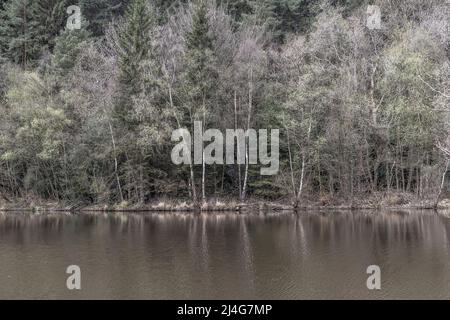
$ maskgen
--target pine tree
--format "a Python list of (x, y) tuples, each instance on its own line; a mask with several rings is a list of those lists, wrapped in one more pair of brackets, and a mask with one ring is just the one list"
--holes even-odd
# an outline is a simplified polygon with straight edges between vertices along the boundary
[(39, 30), (38, 32), (40, 37), (38, 40), (44, 48), (48, 48), (51, 52), (55, 43), (55, 39), (65, 27), (68, 16), (66, 11), (70, 4), (69, 0), (40, 0), (36, 2), (36, 11), (34, 17), (38, 25)]
[(82, 47), (82, 44), (90, 37), (90, 33), (83, 26), (87, 24), (82, 24), (82, 28), (79, 30), (70, 30), (66, 29), (55, 39), (55, 43), (54, 54), (52, 62), (54, 71), (59, 75), (62, 76), (66, 75), (73, 67), (75, 65), (76, 59)]
[(124, 22), (119, 29), (119, 50), (118, 54), (120, 75), (119, 73), (119, 97), (116, 105), (115, 112), (116, 117), (121, 120), (130, 124), (129, 110), (133, 97), (136, 97), (142, 90), (142, 83), (141, 70), (142, 62), (149, 57), (150, 45), (150, 31), (154, 22), (153, 14), (153, 10), (149, 5), (147, 0), (134, 0), (126, 9)]
[(52, 50), (54, 43), (54, 39), (65, 26), (67, 0), (42, 0), (38, 1), (28, 0), (11, 0), (4, 4), (4, 9), (0, 14), (2, 22), (0, 26), (0, 52), (7, 58), (12, 61), (25, 67), (29, 64), (33, 64), (39, 57), (42, 52), (46, 50)]
[(39, 27), (37, 22), (34, 18), (36, 14), (36, 2), (29, 0), (13, 0), (4, 4), (4, 12), (2, 12), (2, 18), (3, 22), (0, 26), (0, 47), (4, 56), (10, 60), (25, 67), (32, 60), (37, 58), (40, 51), (38, 40), (39, 38), (38, 29)]
[(192, 30), (186, 34), (186, 46), (187, 50), (186, 57), (186, 70), (187, 84), (190, 88), (189, 89), (191, 101), (198, 103), (208, 99), (214, 85), (214, 81), (217, 75), (214, 67), (215, 63), (215, 59), (213, 49), (213, 38), (209, 31), (209, 24), (207, 14), (207, 9), (205, 1), (200, 0), (193, 18), (193, 23)]
[[(212, 99), (214, 96), (217, 77), (216, 65), (213, 43), (214, 39), (210, 33), (209, 26), (207, 6), (205, 1), (200, 0), (197, 4), (192, 23), (192, 29), (186, 34), (186, 58), (185, 87), (184, 89), (187, 94), (187, 99), (186, 104), (188, 107), (190, 120), (193, 127), (192, 121), (202, 120), (203, 124), (203, 131), (207, 125), (207, 121), (208, 115), (212, 108)], [(202, 201), (206, 202), (206, 168), (204, 160), (202, 166)], [(196, 195), (194, 173), (191, 166), (191, 179), (193, 199), (195, 204), (198, 200)]]

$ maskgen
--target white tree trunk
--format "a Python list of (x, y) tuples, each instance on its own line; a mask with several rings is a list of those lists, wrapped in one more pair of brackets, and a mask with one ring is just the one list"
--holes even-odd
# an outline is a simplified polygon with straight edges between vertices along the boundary
[(122, 203), (124, 200), (121, 186), (120, 179), (118, 173), (118, 163), (116, 149), (116, 145), (112, 126), (110, 121), (108, 121), (110, 132), (113, 148), (114, 160), (114, 164), (115, 164), (114, 168), (117, 185), (118, 185), (119, 193), (121, 201)]
[[(237, 93), (235, 89), (234, 94), (234, 125), (236, 131), (238, 129), (237, 112)], [(239, 198), (242, 199), (242, 187), (241, 180), (242, 182), (241, 175), (241, 166), (240, 164), (236, 164), (238, 165), (238, 180), (239, 194)], [(237, 159), (241, 158), (240, 157), (240, 149), (238, 146), (237, 151)]]
[[(242, 195), (241, 200), (245, 200), (246, 196), (247, 186), (248, 181), (249, 159), (249, 140), (247, 136), (245, 139), (245, 148), (246, 152), (245, 157), (245, 171), (243, 187)], [(253, 70), (251, 66), (249, 73), (249, 96), (248, 109), (247, 126), (247, 130), (251, 129), (250, 128), (253, 99)]]
[(437, 207), (439, 203), (440, 197), (442, 193), (444, 186), (445, 182), (446, 174), (448, 171), (450, 163), (450, 160), (447, 160), (446, 163), (446, 165), (443, 173), (442, 176), (441, 182), (438, 194), (437, 194), (434, 206)]

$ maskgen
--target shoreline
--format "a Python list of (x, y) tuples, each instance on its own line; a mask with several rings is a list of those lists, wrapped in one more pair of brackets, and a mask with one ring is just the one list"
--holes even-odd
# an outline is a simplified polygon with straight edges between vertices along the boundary
[(35, 204), (31, 203), (5, 204), (0, 203), (0, 212), (20, 212), (43, 213), (53, 212), (72, 213), (136, 213), (140, 212), (157, 213), (228, 213), (246, 214), (248, 211), (267, 212), (276, 212), (291, 211), (295, 212), (339, 210), (351, 211), (356, 210), (450, 210), (450, 199), (445, 199), (435, 206), (429, 202), (401, 204), (402, 205), (378, 204), (376, 205), (364, 203), (342, 204), (332, 204), (322, 205), (318, 203), (312, 203), (308, 202), (304, 205), (295, 206), (279, 202), (257, 201), (245, 203), (229, 202), (208, 203), (200, 207), (194, 207), (193, 204), (184, 202), (180, 204), (175, 204), (172, 202), (160, 202), (157, 204), (121, 206), (119, 205), (88, 205), (84, 206), (80, 205), (70, 206), (51, 202)]

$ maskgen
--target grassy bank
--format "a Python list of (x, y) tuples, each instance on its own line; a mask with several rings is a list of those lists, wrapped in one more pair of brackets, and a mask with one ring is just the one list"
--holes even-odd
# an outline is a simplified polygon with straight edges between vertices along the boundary
[(419, 199), (410, 194), (391, 193), (393, 194), (375, 194), (357, 197), (352, 199), (328, 196), (316, 197), (306, 197), (296, 207), (287, 199), (281, 199), (274, 201), (270, 201), (263, 199), (253, 198), (244, 202), (231, 198), (225, 198), (210, 200), (203, 204), (196, 205), (189, 200), (175, 199), (158, 199), (145, 204), (124, 202), (117, 204), (93, 204), (73, 203), (45, 200), (28, 197), (28, 198), (0, 200), (0, 211), (24, 211), (41, 212), (54, 211), (77, 212), (91, 211), (104, 212), (133, 212), (138, 211), (161, 212), (191, 212), (195, 211), (208, 212), (230, 212), (263, 211), (303, 210), (326, 209), (344, 209), (348, 210), (356, 209), (450, 209), (450, 198), (445, 197), (435, 204), (435, 199)]

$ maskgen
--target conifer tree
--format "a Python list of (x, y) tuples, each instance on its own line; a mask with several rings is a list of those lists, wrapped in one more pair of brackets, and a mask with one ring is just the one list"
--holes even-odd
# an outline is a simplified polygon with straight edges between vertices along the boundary
[(35, 62), (43, 51), (53, 49), (55, 37), (63, 30), (67, 15), (66, 10), (67, 4), (67, 0), (42, 0), (38, 1), (28, 0), (11, 0), (4, 4), (4, 10), (0, 13), (0, 17), (2, 21), (0, 25), (0, 52), (8, 59), (24, 67)]
[(42, 44), (43, 48), (47, 48), (51, 51), (53, 49), (55, 42), (55, 38), (64, 30), (68, 16), (66, 9), (72, 4), (67, 0), (40, 0), (36, 2), (36, 9), (34, 19), (37, 21), (39, 38), (38, 41)]
[[(214, 40), (210, 32), (207, 6), (205, 1), (200, 0), (197, 4), (192, 23), (192, 29), (186, 34), (186, 58), (185, 91), (187, 95), (186, 105), (188, 106), (188, 112), (192, 127), (194, 121), (203, 121), (203, 131), (207, 125), (208, 114), (212, 107), (212, 100), (216, 88), (217, 72), (215, 68), (216, 63), (213, 48)], [(203, 159), (202, 164), (202, 201), (204, 202), (206, 198), (205, 163)], [(196, 194), (195, 189), (195, 181), (192, 172), (191, 177), (193, 189), (192, 195)], [(197, 202), (196, 196), (193, 202)]]
[(118, 54), (119, 64), (119, 88), (120, 86), (119, 98), (115, 110), (116, 117), (122, 121), (130, 123), (129, 110), (133, 97), (136, 97), (142, 89), (141, 65), (144, 60), (149, 57), (150, 41), (150, 31), (154, 21), (152, 9), (149, 5), (147, 0), (134, 0), (127, 8), (125, 14), (124, 22), (119, 29), (119, 50)]
[(82, 47), (82, 44), (90, 37), (90, 33), (86, 29), (86, 23), (82, 23), (82, 28), (79, 30), (64, 30), (55, 40), (54, 56), (52, 61), (54, 69), (58, 75), (63, 76), (72, 69), (76, 62), (77, 57)]
[(187, 50), (186, 57), (186, 75), (189, 95), (192, 102), (199, 103), (207, 100), (212, 91), (214, 84), (214, 79), (217, 77), (215, 69), (214, 71), (215, 59), (213, 49), (213, 38), (209, 30), (209, 26), (207, 14), (207, 9), (205, 1), (200, 0), (197, 9), (193, 18), (193, 23), (192, 30), (186, 34), (186, 46)]
[(38, 23), (35, 19), (37, 8), (36, 2), (31, 0), (13, 0), (4, 4), (4, 12), (2, 12), (2, 22), (0, 25), (0, 47), (4, 56), (10, 60), (25, 67), (32, 60), (37, 58), (40, 51), (38, 40), (39, 38), (38, 30), (39, 28)]

